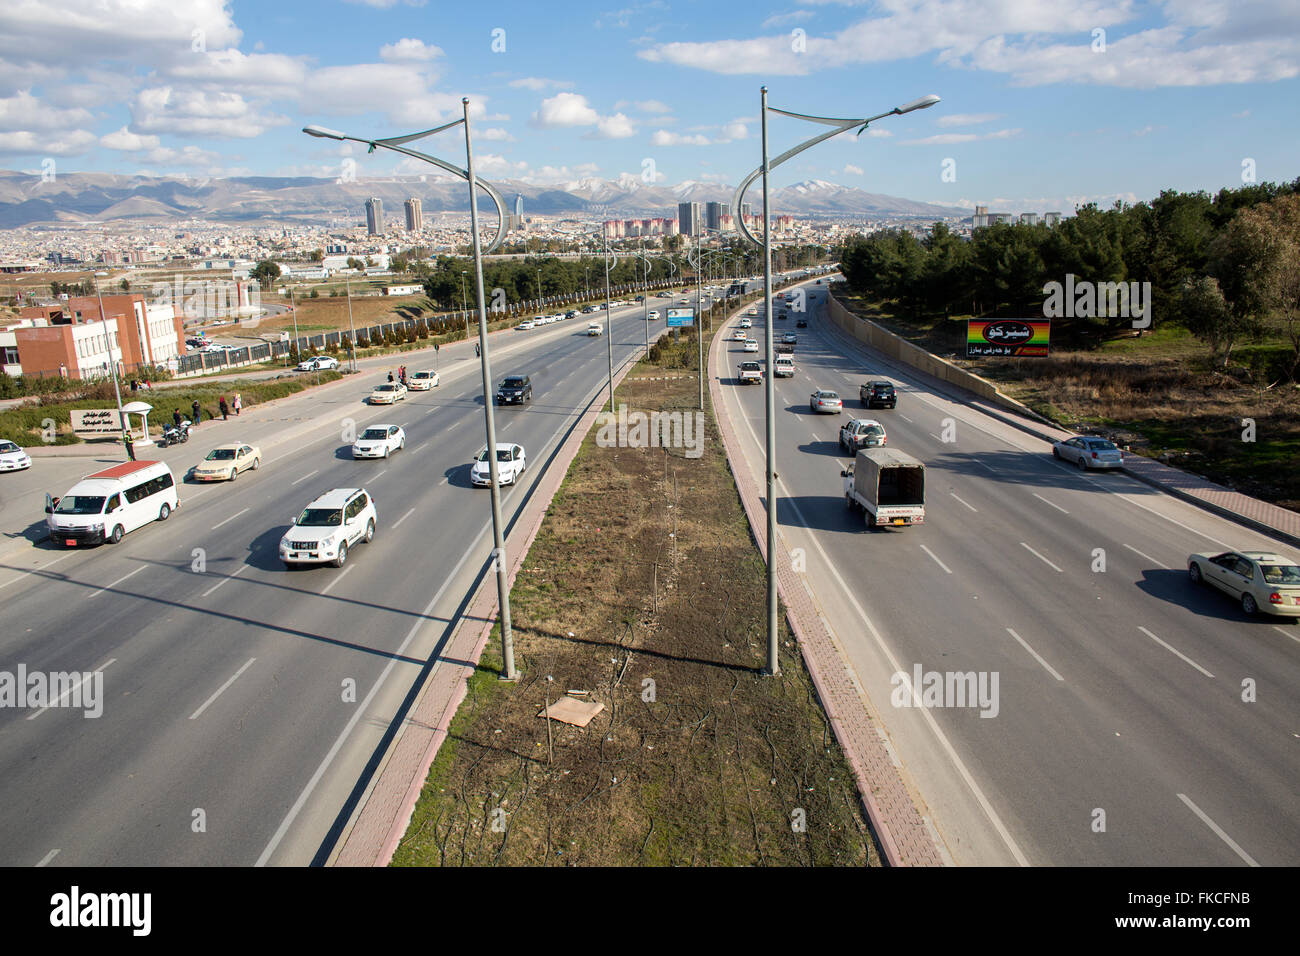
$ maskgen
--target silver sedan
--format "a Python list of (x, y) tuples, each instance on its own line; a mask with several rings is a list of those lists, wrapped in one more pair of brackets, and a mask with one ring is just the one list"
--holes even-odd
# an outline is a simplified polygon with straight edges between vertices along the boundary
[(819, 389), (810, 395), (810, 410), (815, 413), (840, 413), (843, 409), (843, 402), (836, 392), (831, 390)]
[(1121, 468), (1123, 464), (1123, 456), (1119, 448), (1109, 440), (1095, 436), (1076, 436), (1069, 439), (1056, 442), (1053, 446), (1053, 454), (1057, 459), (1074, 463), (1080, 470)]

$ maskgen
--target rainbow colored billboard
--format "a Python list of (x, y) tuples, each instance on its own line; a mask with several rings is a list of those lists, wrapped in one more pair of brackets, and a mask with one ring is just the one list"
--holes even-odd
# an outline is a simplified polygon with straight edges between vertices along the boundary
[(1050, 319), (1020, 319), (1010, 319), (968, 320), (967, 358), (986, 356), (1011, 356), (1018, 357), (1049, 355)]

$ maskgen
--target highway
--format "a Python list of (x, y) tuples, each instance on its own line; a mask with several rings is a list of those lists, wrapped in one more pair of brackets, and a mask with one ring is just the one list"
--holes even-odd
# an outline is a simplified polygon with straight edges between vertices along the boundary
[[(1250, 548), (1291, 550), (1117, 473), (1083, 474), (1052, 459), (1048, 444), (956, 400), (846, 338), (825, 319), (826, 287), (809, 284), (809, 328), (795, 330), (795, 314), (775, 327), (798, 332), (795, 377), (776, 380), (778, 520), (786, 544), (807, 554), (806, 581), (900, 760), (952, 863), (990, 865), (1295, 865), (1300, 862), (1300, 756), (1295, 747), (1300, 714), (1300, 625), (1265, 616), (1249, 620), (1227, 596), (1189, 583), (1185, 563), (1191, 552)], [(838, 445), (838, 424), (850, 417), (872, 417), (886, 426), (889, 444), (925, 461), (928, 475), (925, 525), (868, 534), (861, 513), (846, 509), (840, 470), (852, 460)], [(999, 674), (997, 711), (984, 718), (977, 707), (895, 707), (890, 676), (918, 665), (925, 671)], [(723, 380), (723, 413), (737, 423), (746, 462), (762, 483), (763, 389), (736, 385), (736, 365), (745, 358), (740, 342), (716, 342), (709, 371)], [(900, 392), (897, 409), (864, 410), (857, 388), (869, 378), (888, 378)], [(844, 416), (810, 414), (807, 398), (815, 388), (835, 388), (844, 400)], [(762, 318), (749, 334), (762, 341)]]
[[(388, 408), (362, 402), (391, 366), (434, 367), (433, 352), (388, 357), (342, 382), (198, 427), (187, 444), (140, 454), (169, 462), (178, 479), (215, 444), (238, 440), (260, 445), (265, 464), (231, 483), (179, 489), (183, 506), (168, 520), (130, 533), (119, 545), (74, 552), (24, 540), (42, 520), (43, 492), (62, 493), (79, 477), (104, 466), (92, 458), (38, 458), (30, 471), (2, 477), (8, 550), (0, 554), (0, 671), (103, 671), (105, 704), (97, 720), (70, 709), (0, 709), (0, 803), (0, 863), (7, 865), (300, 865), (323, 860), (365, 781), (367, 769), (427, 662), (434, 659), (452, 621), (488, 564), (491, 542), (489, 493), (469, 485), (470, 458), (485, 444), (479, 364), (468, 343), (441, 352), (441, 386)], [(569, 427), (607, 381), (607, 339), (585, 336), (588, 315), (542, 328), (492, 335), (493, 385), (512, 372), (532, 375), (533, 403), (497, 409), (497, 440), (525, 445), (529, 465), (519, 488), (503, 488), (503, 510), (509, 523)], [(365, 486), (376, 500), (379, 520), (375, 542), (354, 548), (346, 566), (287, 571), (278, 560), (277, 542), (302, 507), (327, 488)], [(345, 421), (402, 424), (407, 447), (388, 460), (354, 462), (342, 437)], [(627, 306), (612, 316), (615, 367), (645, 346), (641, 309)]]

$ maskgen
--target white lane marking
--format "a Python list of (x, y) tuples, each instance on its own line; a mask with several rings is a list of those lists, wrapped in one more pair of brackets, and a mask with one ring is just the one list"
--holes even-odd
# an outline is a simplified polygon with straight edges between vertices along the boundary
[[(943, 750), (1019, 866), (1028, 867), (1030, 863), (940, 727), (929, 709), (922, 708), (917, 712), (939, 742)], [(856, 594), (848, 585), (826, 553), (816, 535), (812, 534), (801, 510), (786, 490), (786, 500), (809, 535), (810, 540), (839, 586), (843, 595), (851, 604), (867, 627), (877, 647), (890, 663), (893, 673), (906, 673), (892, 652), (886, 645), (880, 633), (857, 599)], [(763, 447), (749, 419), (741, 414), (741, 418), (746, 424), (756, 449)], [(778, 483), (784, 487), (784, 482), (777, 478)]]
[(92, 598), (112, 589), (122, 582), (145, 569), (144, 565), (132, 571), (117, 580), (93, 593), (87, 599)]
[(411, 507), (391, 526), (391, 529), (395, 529), (408, 517), (414, 512), (415, 508)]
[(1006, 628), (1007, 632), (1051, 674), (1057, 681), (1063, 681), (1063, 677), (1053, 668), (1025, 641), (1011, 628)]
[(427, 409), (424, 414), (431, 414), (437, 410), (437, 406), (435, 406)]
[(459, 420), (448, 426), (445, 430), (448, 431), (453, 430), (461, 424), (463, 420)]
[(206, 591), (202, 593), (201, 597), (207, 597), (230, 580), (242, 573), (251, 566), (244, 563), (232, 573), (224, 577)]
[(422, 443), (407, 450), (411, 453), (415, 453), (419, 451), (425, 447), (427, 443)]
[(1043, 497), (1033, 492), (1033, 496), (1048, 505), (1065, 514), (1070, 514), (1067, 510)]
[(1022, 546), (1028, 550), (1037, 557), (1055, 570), (1060, 573), (1064, 573), (1062, 569), (1024, 542), (1020, 542)]
[(342, 570), (338, 575), (334, 577), (329, 584), (318, 592), (322, 596), (326, 594), (336, 585), (342, 580), (344, 576), (352, 570), (355, 565), (349, 565)]
[[(254, 865), (258, 867), (265, 867), (280, 844), (359, 721), (368, 711), (369, 705), (424, 623), (424, 619), (434, 607), (457, 576), (491, 526), (491, 521), (484, 523), (479, 533), (439, 589), (423, 609), (399, 647), (390, 657), (387, 664), (325, 756), (284, 818)], [(433, 671), (438, 667), (438, 662), (434, 663)]]
[(372, 480), (376, 480), (387, 472), (388, 468), (384, 468), (372, 476)]
[(1000, 474), (1000, 472), (976, 457), (975, 462), (985, 468), (991, 472), (995, 474)]
[(214, 530), (214, 531), (250, 510), (251, 509), (247, 507), (234, 514), (215, 525), (209, 530)]
[(319, 469), (312, 471), (296, 480), (291, 483), (292, 485), (296, 485), (312, 477), (318, 473)]
[(72, 553), (67, 553), (49, 562), (42, 567), (23, 572), (12, 578), (0, 585), (0, 588), (5, 587), (37, 572), (42, 571), (51, 566), (72, 556)]
[(36, 868), (46, 867), (60, 851), (59, 849), (53, 849), (43, 859), (36, 864)]
[[(59, 698), (35, 711), (26, 718), (28, 720), (33, 720), (52, 707), (61, 704), (65, 698), (84, 683), (86, 679), (84, 676), (74, 686), (63, 693)], [(111, 658), (92, 671), (92, 673), (104, 670), (116, 662), (117, 658)]]
[(1192, 801), (1184, 794), (1178, 792), (1177, 797), (1190, 809), (1223, 841), (1249, 866), (1256, 867), (1261, 866), (1253, 858)]
[(1296, 635), (1285, 630), (1279, 626), (1274, 626), (1274, 629), (1296, 642), (1300, 643), (1300, 637), (1297, 637)]
[(449, 477), (445, 476), (437, 483), (440, 484), (444, 484), (448, 482), (448, 478)]
[(927, 432), (928, 435), (937, 442), (942, 443), (942, 439), (938, 436)]
[(1145, 627), (1139, 625), (1138, 629), (1159, 644), (1181, 659), (1195, 668), (1209, 678), (1213, 678), (1214, 675), (1191, 659), (1158, 637)]
[[(1143, 504), (1123, 493), (1114, 492), (1121, 499), (1182, 528), (1196, 536), (1213, 542), (1226, 549), (1234, 547), (1203, 532), (1197, 530), (1179, 521)], [(1173, 499), (1172, 494), (1166, 497)], [(1188, 504), (1189, 508), (1196, 506)]]
[(903, 419), (903, 420), (909, 423), (913, 423), (913, 420), (909, 418), (906, 416), (899, 414), (898, 418), (899, 417)]
[(976, 508), (975, 508), (955, 494), (950, 492), (951, 496), (973, 512), (978, 513)]
[(247, 662), (199, 707), (188, 719), (192, 720), (196, 719), (228, 688), (255, 662), (256, 658), (250, 658)]
[(1138, 550), (1126, 544), (1123, 545), (1123, 546), (1148, 561), (1164, 569), (1169, 569), (1168, 566)]
[(921, 549), (927, 553), (946, 573), (951, 574), (953, 573), (926, 545), (920, 545)]

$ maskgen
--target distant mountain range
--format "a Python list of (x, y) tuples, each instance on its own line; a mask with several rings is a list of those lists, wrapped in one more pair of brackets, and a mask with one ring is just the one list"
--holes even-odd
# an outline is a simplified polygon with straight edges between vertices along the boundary
[[(95, 173), (61, 173), (48, 183), (35, 174), (0, 170), (0, 229), (39, 224), (141, 220), (168, 221), (194, 219), (234, 223), (264, 220), (311, 221), (341, 218), (363, 223), (365, 199), (373, 196), (384, 200), (386, 221), (400, 224), (404, 199), (419, 197), (426, 217), (443, 211), (468, 212), (467, 189), (462, 181), (411, 176), (348, 182), (318, 178), (237, 177), (221, 179), (166, 178)], [(611, 218), (675, 217), (679, 201), (731, 201), (735, 186), (688, 181), (672, 186), (642, 184), (627, 176), (618, 182), (592, 177), (546, 186), (492, 179), (512, 209), (516, 193), (524, 196), (524, 213)], [(772, 214), (811, 217), (965, 217), (970, 211), (868, 192), (820, 180), (808, 180), (773, 191)], [(751, 185), (746, 197), (756, 213), (761, 207), (760, 187)]]

